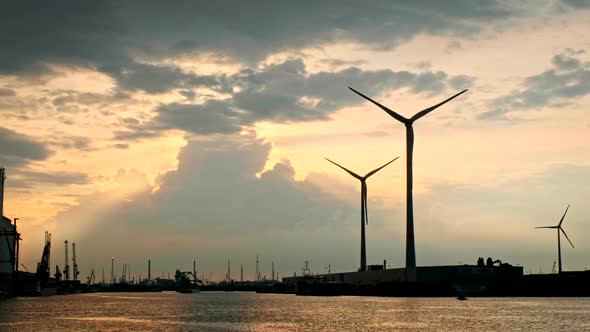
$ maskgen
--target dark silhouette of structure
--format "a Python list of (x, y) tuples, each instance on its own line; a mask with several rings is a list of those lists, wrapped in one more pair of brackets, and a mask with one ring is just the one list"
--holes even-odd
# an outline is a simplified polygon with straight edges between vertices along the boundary
[(325, 159), (344, 170), (352, 176), (359, 180), (361, 183), (361, 256), (360, 271), (367, 271), (366, 254), (365, 225), (368, 224), (367, 196), (367, 189), (366, 180), (371, 176), (376, 173), (380, 170), (399, 158), (397, 157), (383, 165), (378, 168), (371, 171), (364, 176), (361, 176), (351, 171), (329, 159), (325, 157)]
[(564, 235), (572, 247), (573, 248), (575, 247), (561, 226), (568, 211), (570, 205), (568, 205), (558, 225), (554, 226), (549, 226), (535, 227), (538, 228), (542, 228), (557, 229), (558, 239), (558, 273), (561, 274), (562, 272), (561, 247), (560, 240), (560, 232), (563, 232)]
[(65, 262), (63, 271), (64, 279), (65, 280), (70, 280), (70, 271), (69, 267), (68, 250), (68, 240), (66, 240), (64, 241), (65, 249)]
[(37, 265), (36, 274), (40, 284), (43, 288), (49, 280), (50, 276), (50, 261), (51, 239), (51, 235), (46, 230), (45, 235), (45, 243), (42, 255), (41, 261)]
[(413, 123), (417, 120), (469, 90), (466, 89), (443, 101), (435, 105), (420, 111), (410, 118), (406, 118), (386, 107), (350, 87), (349, 89), (382, 109), (392, 117), (404, 124), (406, 128), (407, 165), (407, 225), (406, 248), (406, 269), (416, 269), (416, 264), (414, 234), (413, 205), (412, 189), (413, 185), (413, 172), (412, 168), (413, 152), (414, 138)]

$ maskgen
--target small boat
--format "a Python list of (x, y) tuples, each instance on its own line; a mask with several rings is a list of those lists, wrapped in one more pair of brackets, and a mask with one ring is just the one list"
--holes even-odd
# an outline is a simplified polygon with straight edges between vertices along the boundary
[(178, 292), (181, 293), (187, 294), (188, 293), (200, 293), (200, 290), (197, 288), (181, 288), (183, 289), (179, 289)]
[(458, 300), (463, 301), (468, 299), (462, 294), (458, 296), (457, 299)]

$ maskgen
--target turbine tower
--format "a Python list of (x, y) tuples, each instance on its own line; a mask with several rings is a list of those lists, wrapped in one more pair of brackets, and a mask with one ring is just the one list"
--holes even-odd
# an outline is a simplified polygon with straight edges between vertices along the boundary
[(361, 256), (360, 271), (367, 271), (366, 254), (365, 225), (368, 224), (367, 197), (367, 189), (366, 180), (371, 176), (376, 173), (380, 170), (399, 158), (397, 157), (376, 169), (368, 173), (364, 176), (360, 176), (342, 166), (327, 158), (325, 159), (344, 170), (352, 176), (359, 180), (361, 183)]
[(414, 235), (413, 200), (412, 194), (413, 182), (413, 154), (414, 138), (413, 123), (429, 113), (467, 91), (469, 90), (466, 89), (443, 101), (435, 105), (420, 111), (410, 118), (406, 118), (357, 91), (350, 87), (349, 89), (382, 109), (392, 117), (405, 125), (406, 129), (406, 135), (407, 163), (406, 167), (407, 175), (407, 205), (406, 209), (407, 217), (406, 255), (406, 269), (416, 269), (416, 261)]
[(561, 253), (560, 234), (560, 230), (564, 235), (572, 247), (573, 248), (575, 247), (574, 246), (562, 227), (562, 224), (566, 215), (570, 205), (568, 205), (558, 225), (554, 226), (549, 226), (535, 227), (538, 228), (542, 228), (557, 229), (558, 239), (558, 273), (562, 274), (562, 266)]

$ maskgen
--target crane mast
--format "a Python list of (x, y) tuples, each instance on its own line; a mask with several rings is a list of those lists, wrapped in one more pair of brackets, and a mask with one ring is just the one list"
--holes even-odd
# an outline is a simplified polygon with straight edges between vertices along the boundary
[(68, 248), (68, 241), (66, 240), (64, 241), (65, 245), (65, 262), (63, 272), (64, 276), (64, 280), (69, 280), (70, 278), (70, 276), (69, 271), (70, 273), (69, 267)]

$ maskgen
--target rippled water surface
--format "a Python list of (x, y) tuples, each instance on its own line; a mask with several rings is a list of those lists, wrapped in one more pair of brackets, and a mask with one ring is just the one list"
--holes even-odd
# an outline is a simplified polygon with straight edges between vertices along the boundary
[(393, 330), (408, 331), (432, 330), (437, 331), (590, 331), (590, 298), (474, 298), (464, 301), (448, 298), (384, 298), (362, 297), (299, 297), (292, 295), (210, 292), (195, 294), (179, 294), (171, 292), (158, 293), (133, 293), (87, 294), (38, 298), (19, 298), (0, 301), (0, 331), (306, 331), (389, 331)]

